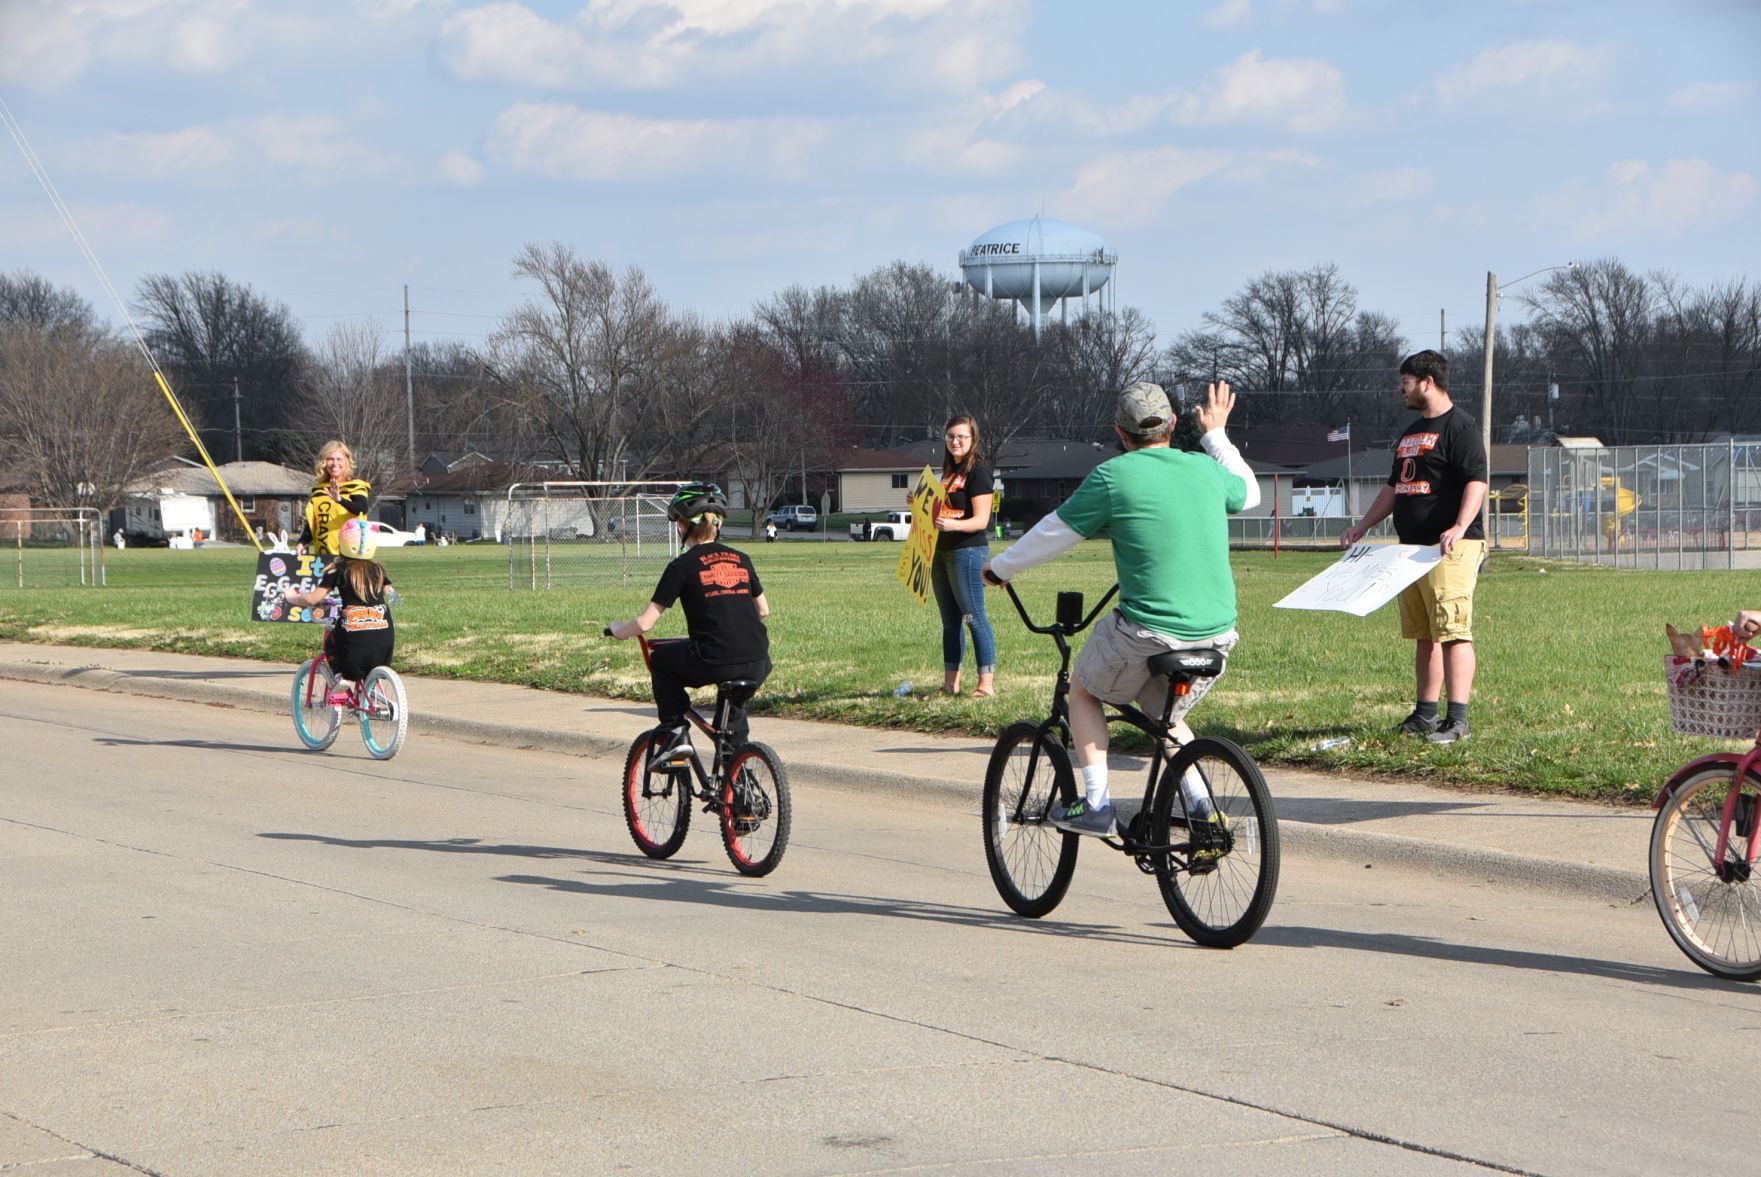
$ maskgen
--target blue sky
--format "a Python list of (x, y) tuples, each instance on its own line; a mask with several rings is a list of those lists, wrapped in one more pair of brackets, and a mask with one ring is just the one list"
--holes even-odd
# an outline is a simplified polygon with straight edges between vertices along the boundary
[[(1415, 347), (1483, 320), (1486, 271), (1506, 280), (1569, 261), (1609, 256), (1698, 285), (1761, 276), (1761, 4), (1753, 0), (1203, 0), (1196, 2), (969, 0), (526, 0), (0, 0), (0, 92), (123, 296), (147, 273), (217, 270), (292, 308), (314, 341), (334, 322), (372, 317), (401, 338), (401, 286), (409, 284), (418, 338), (476, 340), (528, 293), (508, 272), (524, 242), (564, 241), (584, 256), (643, 267), (664, 298), (713, 320), (734, 317), (789, 284), (839, 284), (900, 257), (955, 271), (958, 251), (992, 226), (1038, 213), (1094, 229), (1120, 257), (1116, 299), (1145, 311), (1167, 343), (1259, 272), (1336, 262), (1365, 307), (1395, 315)], [(0, 139), (0, 270), (32, 269), (114, 311), (15, 146)], [(1501, 320), (1523, 316), (1507, 295)]]

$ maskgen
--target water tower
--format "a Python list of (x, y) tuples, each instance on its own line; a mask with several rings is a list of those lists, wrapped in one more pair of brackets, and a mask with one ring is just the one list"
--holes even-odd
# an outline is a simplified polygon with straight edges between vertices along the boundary
[[(1067, 321), (1068, 299), (1080, 297), (1085, 310), (1089, 294), (1097, 295), (1107, 286), (1117, 260), (1097, 233), (1065, 222), (1035, 217), (1004, 224), (981, 235), (958, 257), (964, 279), (971, 287), (991, 298), (1015, 300), (1028, 314), (1037, 337), (1045, 315), (1055, 303), (1064, 302)], [(1102, 309), (1111, 311), (1110, 294)]]

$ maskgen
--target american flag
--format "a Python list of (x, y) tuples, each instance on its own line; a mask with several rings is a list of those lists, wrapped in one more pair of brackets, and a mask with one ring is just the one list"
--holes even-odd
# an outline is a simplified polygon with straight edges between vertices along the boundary
[(1350, 438), (1350, 424), (1346, 425), (1328, 432), (1327, 437), (1327, 442), (1349, 442)]

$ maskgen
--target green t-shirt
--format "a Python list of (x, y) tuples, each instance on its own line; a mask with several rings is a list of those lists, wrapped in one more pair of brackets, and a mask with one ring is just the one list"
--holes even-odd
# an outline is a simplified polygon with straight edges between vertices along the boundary
[(1187, 642), (1228, 632), (1236, 624), (1236, 598), (1230, 566), (1227, 515), (1243, 509), (1246, 484), (1206, 454), (1156, 447), (1132, 451), (1101, 464), (1056, 512), (1071, 529), (1089, 539), (1104, 531), (1110, 536), (1120, 588), (1119, 607), (1126, 618), (1143, 627)]

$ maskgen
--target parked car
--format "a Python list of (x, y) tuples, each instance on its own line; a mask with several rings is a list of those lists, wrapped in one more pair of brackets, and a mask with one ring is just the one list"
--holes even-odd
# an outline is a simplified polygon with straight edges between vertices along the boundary
[(802, 530), (812, 530), (817, 527), (818, 521), (817, 512), (814, 507), (806, 505), (788, 505), (775, 510), (767, 517), (766, 522), (775, 524), (781, 529), (789, 531)]
[(897, 510), (887, 512), (882, 518), (853, 522), (849, 526), (851, 540), (868, 541), (903, 541), (911, 530), (911, 515), (909, 511)]
[(382, 548), (391, 547), (401, 547), (419, 543), (415, 533), (401, 530), (380, 521), (369, 521), (368, 526), (377, 539), (377, 546)]

